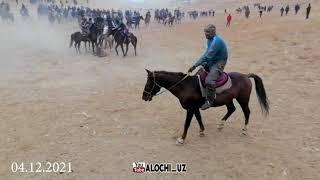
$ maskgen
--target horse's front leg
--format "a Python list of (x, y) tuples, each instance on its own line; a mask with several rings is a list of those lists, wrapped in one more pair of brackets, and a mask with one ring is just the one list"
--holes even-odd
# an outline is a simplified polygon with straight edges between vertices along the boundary
[(76, 50), (77, 54), (78, 53), (77, 44), (79, 42), (75, 42), (74, 46)]
[(123, 57), (127, 56), (126, 55), (124, 51), (123, 44), (124, 43), (120, 43), (120, 46), (123, 53)]
[(95, 42), (93, 40), (92, 43), (92, 50), (94, 54), (95, 45)]
[(205, 136), (204, 131), (205, 129), (203, 124), (202, 121), (201, 113), (200, 112), (198, 108), (196, 111), (195, 109), (195, 116), (198, 122), (200, 128), (199, 135), (201, 137)]
[(118, 56), (118, 50), (117, 49), (119, 45), (119, 43), (117, 41), (115, 48), (116, 53)]
[(181, 145), (184, 144), (185, 138), (186, 140), (187, 132), (189, 127), (194, 114), (194, 111), (192, 110), (187, 110), (187, 113), (185, 122), (184, 127), (184, 131), (181, 137), (178, 138), (176, 142), (177, 145)]
[(126, 43), (126, 51), (124, 56), (126, 56), (127, 55), (129, 43)]
[(78, 52), (80, 55), (80, 49), (81, 41), (80, 41), (77, 46)]
[(87, 53), (87, 46), (85, 41), (83, 41), (85, 46), (85, 50)]

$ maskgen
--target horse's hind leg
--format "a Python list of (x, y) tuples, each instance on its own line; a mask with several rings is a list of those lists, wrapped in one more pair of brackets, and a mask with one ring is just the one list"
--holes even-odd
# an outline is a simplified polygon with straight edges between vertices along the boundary
[(178, 138), (176, 142), (177, 145), (182, 145), (184, 142), (187, 135), (187, 132), (189, 127), (194, 114), (194, 111), (193, 110), (189, 110), (188, 109), (187, 114), (184, 126), (184, 131), (182, 135), (182, 137)]
[(239, 103), (243, 111), (245, 118), (245, 125), (243, 129), (242, 130), (242, 134), (245, 135), (247, 134), (247, 126), (249, 122), (250, 112), (250, 110), (248, 104), (249, 100), (247, 99), (242, 99), (238, 98), (240, 99), (237, 98), (237, 100)]
[(79, 42), (77, 46), (78, 50), (79, 55), (80, 53), (80, 48), (81, 42)]
[(129, 43), (126, 43), (126, 51), (124, 56), (126, 56), (127, 55)]
[(77, 54), (78, 52), (78, 42), (75, 42), (74, 46), (76, 50)]
[(226, 104), (227, 109), (227, 113), (225, 115), (221, 120), (221, 121), (218, 125), (218, 129), (221, 130), (224, 128), (225, 121), (230, 117), (233, 112), (235, 112), (236, 109), (232, 100), (229, 104)]
[(95, 44), (96, 44), (93, 40), (92, 43), (92, 51), (94, 54), (95, 50)]
[(118, 55), (118, 50), (117, 49), (119, 45), (118, 41), (115, 47), (116, 54)]
[(134, 48), (135, 56), (137, 55), (136, 50), (137, 43), (137, 39), (135, 38), (136, 39), (132, 40), (132, 44)]
[(203, 124), (202, 121), (201, 113), (200, 112), (198, 108), (196, 111), (195, 109), (195, 116), (198, 122), (200, 128), (199, 135), (201, 137), (203, 137), (205, 135), (204, 132), (205, 129)]

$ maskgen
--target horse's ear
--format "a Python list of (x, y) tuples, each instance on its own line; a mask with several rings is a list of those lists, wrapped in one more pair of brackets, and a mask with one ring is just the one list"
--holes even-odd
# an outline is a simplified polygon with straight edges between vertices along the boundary
[(147, 69), (145, 69), (149, 76), (150, 73), (151, 75), (151, 72)]

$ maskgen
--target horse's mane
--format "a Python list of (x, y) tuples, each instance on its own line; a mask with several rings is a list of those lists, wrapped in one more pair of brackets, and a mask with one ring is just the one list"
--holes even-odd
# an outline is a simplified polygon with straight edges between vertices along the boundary
[(161, 71), (155, 71), (156, 75), (157, 74), (172, 75), (182, 77), (186, 76), (186, 74), (181, 72), (175, 72)]

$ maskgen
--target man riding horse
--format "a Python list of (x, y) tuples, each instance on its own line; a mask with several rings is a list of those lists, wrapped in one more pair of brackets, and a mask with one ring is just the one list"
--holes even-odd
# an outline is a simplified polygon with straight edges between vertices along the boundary
[(216, 28), (213, 24), (209, 24), (204, 30), (206, 38), (208, 39), (207, 44), (207, 49), (203, 56), (201, 56), (199, 60), (188, 70), (188, 72), (192, 72), (195, 68), (201, 65), (203, 66), (208, 73), (208, 74), (205, 80), (206, 86), (206, 102), (200, 109), (205, 110), (211, 107), (211, 106), (214, 102), (216, 97), (216, 82), (218, 78), (222, 73), (226, 64), (228, 57), (228, 52), (227, 47), (224, 41), (220, 36), (216, 35)]
[(91, 18), (88, 20), (84, 17), (83, 18), (80, 25), (81, 26), (81, 30), (83, 35), (88, 35), (90, 32), (89, 28), (92, 26), (93, 22)]
[(120, 32), (125, 38), (125, 42), (129, 37), (129, 31), (126, 25), (118, 18), (117, 18), (113, 21), (112, 26), (113, 26), (112, 29), (113, 30)]
[(20, 10), (20, 14), (25, 17), (28, 17), (29, 16), (29, 12), (27, 8), (26, 8), (24, 4), (22, 4), (22, 6)]

